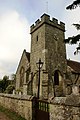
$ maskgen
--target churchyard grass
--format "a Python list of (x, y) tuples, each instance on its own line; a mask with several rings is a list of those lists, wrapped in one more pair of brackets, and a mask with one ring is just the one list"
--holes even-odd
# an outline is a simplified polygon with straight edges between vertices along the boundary
[(15, 112), (5, 108), (4, 107), (0, 105), (0, 112), (2, 112), (8, 117), (12, 120), (26, 120), (26, 119), (22, 117), (18, 114)]

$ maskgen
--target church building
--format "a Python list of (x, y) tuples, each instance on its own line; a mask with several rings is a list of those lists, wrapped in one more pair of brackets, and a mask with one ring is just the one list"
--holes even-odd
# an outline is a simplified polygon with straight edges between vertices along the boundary
[(59, 97), (68, 95), (72, 93), (72, 90), (73, 86), (76, 86), (80, 93), (80, 63), (75, 61), (69, 60), (66, 59), (66, 48), (64, 40), (65, 38), (65, 24), (62, 22), (58, 23), (58, 20), (54, 18), (51, 20), (49, 15), (45, 14), (43, 14), (40, 19), (39, 19), (30, 27), (31, 41), (31, 52), (29, 53), (24, 50), (20, 61), (16, 72), (16, 91), (21, 91), (23, 95), (24, 94), (27, 95), (32, 95), (42, 99), (48, 99), (51, 97), (59, 96)]

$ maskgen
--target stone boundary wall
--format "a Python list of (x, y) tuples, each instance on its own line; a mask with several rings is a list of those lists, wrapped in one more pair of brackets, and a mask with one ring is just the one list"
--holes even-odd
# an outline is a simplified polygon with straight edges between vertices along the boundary
[(50, 109), (50, 120), (80, 120), (80, 96), (76, 95), (69, 95), (71, 96), (63, 97), (56, 97), (52, 100), (50, 102), (50, 107), (49, 105)]
[(4, 107), (12, 110), (16, 112), (27, 120), (32, 120), (32, 101), (33, 97), (29, 96), (16, 95), (4, 94), (0, 93), (0, 105), (4, 106)]
[[(69, 95), (65, 97), (59, 97), (51, 98), (49, 101), (48, 99), (49, 105), (49, 117), (50, 119), (48, 120), (80, 120), (80, 95), (76, 95), (73, 94)], [(26, 119), (27, 120), (34, 120), (36, 119), (31, 117), (35, 117), (33, 115), (34, 110), (33, 112), (33, 101), (34, 97), (30, 96), (17, 95), (13, 95), (5, 94), (0, 93), (0, 104), (6, 108), (8, 108), (16, 112)]]

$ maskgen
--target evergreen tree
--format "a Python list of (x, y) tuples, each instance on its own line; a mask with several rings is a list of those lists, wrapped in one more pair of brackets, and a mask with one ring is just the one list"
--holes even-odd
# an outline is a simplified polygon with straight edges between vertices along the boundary
[[(80, 34), (78, 34), (78, 35), (70, 37), (67, 38), (69, 39), (65, 39), (66, 44), (67, 43), (74, 44), (76, 44), (78, 41), (79, 43), (77, 47), (75, 52), (73, 53), (76, 54), (78, 53), (80, 49)], [(80, 0), (77, 0), (73, 1), (73, 3), (66, 7), (67, 10), (71, 10), (75, 9), (75, 8), (80, 6)], [(77, 28), (75, 29), (80, 30), (80, 24), (72, 24)]]
[(1, 81), (0, 82), (0, 92), (5, 92), (6, 89), (9, 84), (9, 80), (8, 82), (9, 78), (9, 77), (5, 75)]
[(72, 1), (74, 2), (70, 5), (66, 7), (66, 9), (70, 9), (70, 10), (74, 9), (79, 6), (80, 6), (80, 0), (74, 0), (76, 1)]

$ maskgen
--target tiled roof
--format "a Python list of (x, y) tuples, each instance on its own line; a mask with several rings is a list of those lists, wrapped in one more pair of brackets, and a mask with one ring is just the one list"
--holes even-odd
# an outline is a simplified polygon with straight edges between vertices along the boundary
[(71, 60), (67, 60), (67, 65), (71, 67), (71, 68), (75, 71), (73, 72), (80, 73), (80, 62), (73, 61)]

